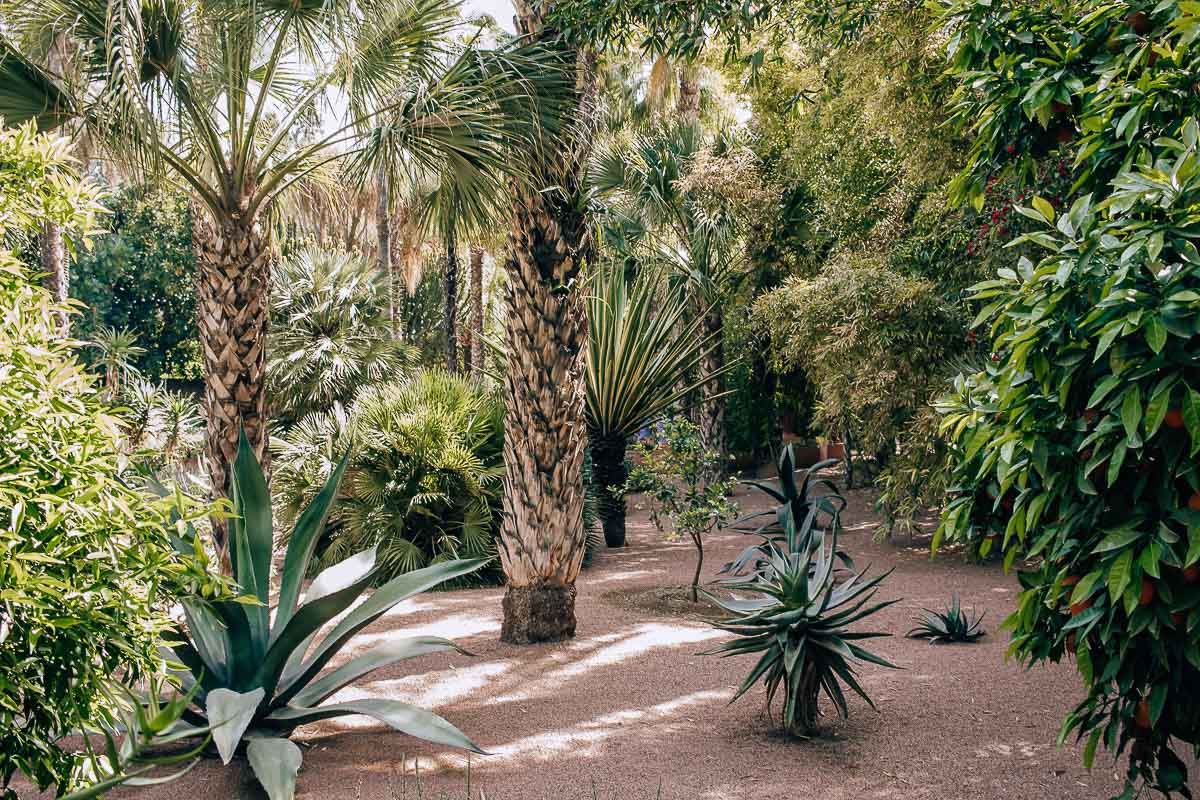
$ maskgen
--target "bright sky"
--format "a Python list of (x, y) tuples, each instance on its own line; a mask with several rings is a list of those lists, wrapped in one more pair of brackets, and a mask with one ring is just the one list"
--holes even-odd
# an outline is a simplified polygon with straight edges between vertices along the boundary
[(464, 7), (465, 15), (469, 17), (481, 14), (486, 14), (492, 16), (502, 28), (510, 32), (515, 32), (513, 22), (514, 9), (511, 0), (465, 0)]

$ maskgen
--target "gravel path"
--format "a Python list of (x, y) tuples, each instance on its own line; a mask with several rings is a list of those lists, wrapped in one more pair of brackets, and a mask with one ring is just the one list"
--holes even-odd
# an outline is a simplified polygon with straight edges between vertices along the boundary
[[(390, 636), (430, 632), (454, 638), (475, 656), (431, 656), (376, 673), (341, 698), (388, 695), (434, 708), (493, 754), (471, 759), (471, 796), (497, 800), (652, 800), (727, 800), (808, 797), (820, 800), (1018, 798), (1107, 798), (1118, 788), (1117, 767), (1102, 754), (1091, 774), (1081, 767), (1079, 746), (1054, 747), (1060, 721), (1079, 696), (1078, 678), (1069, 664), (1028, 670), (1004, 658), (1007, 636), (995, 629), (1013, 607), (1018, 587), (996, 567), (972, 565), (953, 552), (931, 561), (926, 544), (874, 544), (873, 494), (852, 491), (843, 542), (859, 563), (893, 570), (879, 596), (904, 598), (872, 619), (895, 637), (872, 641), (874, 650), (904, 668), (896, 671), (864, 665), (860, 676), (880, 712), (853, 697), (849, 722), (826, 718), (827, 736), (814, 741), (792, 741), (779, 735), (757, 689), (732, 706), (727, 701), (753, 661), (698, 656), (721, 636), (700, 619), (638, 605), (635, 599), (658, 587), (686, 584), (694, 564), (690, 543), (666, 543), (641, 514), (630, 514), (630, 547), (601, 553), (579, 581), (577, 637), (569, 643), (519, 648), (499, 643), (500, 589), (422, 595), (400, 608), (355, 640), (355, 652)], [(352, 719), (309, 726), (297, 736), (305, 752), (299, 795), (306, 800), (463, 797), (467, 779), (466, 758), (388, 731), (369, 719)], [(920, 607), (942, 607), (956, 590), (966, 606), (985, 611), (988, 636), (973, 646), (932, 646), (902, 637)], [(259, 797), (243, 764), (227, 769), (207, 760), (175, 784), (119, 795), (147, 799)], [(706, 563), (719, 566), (747, 542), (738, 533), (713, 535)], [(742, 496), (743, 509), (764, 506), (759, 495)]]

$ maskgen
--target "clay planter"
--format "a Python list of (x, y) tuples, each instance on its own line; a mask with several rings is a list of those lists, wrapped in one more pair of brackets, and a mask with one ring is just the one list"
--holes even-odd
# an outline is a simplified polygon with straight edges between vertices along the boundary
[(846, 456), (843, 443), (827, 443), (819, 446), (819, 455), (821, 460), (835, 459), (844, 460)]

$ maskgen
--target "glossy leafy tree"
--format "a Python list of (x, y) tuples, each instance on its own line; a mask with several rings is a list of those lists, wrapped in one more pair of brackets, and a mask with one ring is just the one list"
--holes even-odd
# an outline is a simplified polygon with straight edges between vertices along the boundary
[(1085, 761), (1090, 765), (1099, 746), (1130, 757), (1125, 797), (1134, 797), (1143, 779), (1164, 793), (1188, 794), (1186, 766), (1176, 750), (1200, 751), (1200, 646), (1200, 480), (1194, 455), (1200, 451), (1200, 382), (1194, 369), (1200, 350), (1200, 214), (1198, 95), (1194, 92), (1200, 19), (1193, 4), (1034, 3), (1005, 5), (966, 1), (947, 4), (952, 69), (961, 82), (958, 113), (975, 135), (973, 155), (956, 188), (960, 198), (977, 200), (992, 175), (1033, 180), (1038, 159), (1061, 152), (1074, 157), (1075, 189), (1065, 212), (1041, 196), (1016, 210), (1037, 225), (1016, 242), (1034, 255), (975, 288), (993, 354), (985, 370), (960, 378), (940, 409), (957, 450), (956, 484), (938, 535), (974, 542), (981, 552), (1002, 551), (1006, 564), (1040, 555), (1042, 566), (1021, 575), (1023, 592), (1010, 624), (1015, 655), (1032, 662), (1074, 654), (1088, 694), (1066, 719), (1061, 734), (1086, 738)]

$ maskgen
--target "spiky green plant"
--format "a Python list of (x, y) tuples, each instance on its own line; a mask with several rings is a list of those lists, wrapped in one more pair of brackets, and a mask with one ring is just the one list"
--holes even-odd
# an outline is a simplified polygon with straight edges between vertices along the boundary
[[(840, 531), (840, 514), (847, 504), (835, 481), (817, 476), (819, 470), (837, 464), (837, 460), (821, 461), (806, 470), (798, 483), (793, 447), (789, 443), (781, 453), (777, 464), (778, 488), (760, 480), (744, 480), (743, 484), (759, 489), (777, 503), (774, 508), (749, 514), (736, 521), (733, 527), (745, 533), (760, 537), (763, 543), (749, 546), (722, 568), (721, 573), (738, 577), (749, 571), (762, 568), (769, 553), (768, 544), (774, 544), (787, 553), (809, 550), (822, 541), (826, 532)], [(853, 568), (853, 562), (845, 551), (838, 551), (838, 556), (848, 568)]]
[(967, 614), (961, 606), (959, 596), (955, 593), (945, 611), (935, 611), (923, 608), (922, 614), (916, 617), (917, 626), (908, 632), (907, 637), (928, 639), (930, 643), (966, 643), (975, 641), (985, 635), (981, 625), (984, 614), (979, 614), (973, 617)]
[(849, 715), (843, 684), (876, 708), (855, 677), (855, 662), (868, 662), (895, 669), (891, 663), (857, 645), (857, 641), (891, 634), (849, 630), (850, 626), (898, 601), (892, 600), (871, 604), (878, 586), (891, 571), (867, 580), (853, 572), (839, 580), (836, 568), (837, 534), (831, 532), (827, 548), (822, 540), (810, 550), (785, 551), (770, 541), (766, 542), (766, 568), (730, 588), (753, 593), (760, 597), (727, 599), (710, 595), (712, 600), (735, 616), (713, 624), (736, 637), (705, 653), (726, 656), (753, 654), (760, 659), (738, 688), (732, 700), (737, 700), (760, 681), (766, 684), (768, 707), (782, 695), (781, 722), (793, 735), (810, 736), (816, 731), (819, 716), (818, 699), (823, 691), (843, 719)]
[(438, 370), (422, 370), (410, 378), (365, 389), (350, 408), (307, 417), (274, 442), (275, 476), (281, 515), (286, 522), (296, 518), (306, 502), (317, 495), (345, 449), (352, 451), (346, 477), (330, 514), (329, 532), (321, 546), (319, 564), (328, 565), (367, 547), (377, 547), (383, 576), (395, 575), (449, 558), (494, 555), (502, 470), (502, 408), (497, 398), (473, 381)]
[(119, 396), (125, 383), (139, 374), (135, 366), (137, 359), (146, 352), (138, 343), (137, 333), (127, 328), (117, 329), (101, 325), (94, 335), (90, 344), (98, 351), (97, 362), (103, 371), (105, 391), (109, 399), (114, 399)]
[[(273, 542), (271, 498), (264, 475), (244, 435), (233, 465), (230, 493), (234, 512), (228, 524), (232, 578), (245, 600), (204, 603), (194, 599), (183, 602), (187, 629), (173, 650), (186, 669), (185, 685), (200, 684), (189, 719), (209, 725), (220, 756), (227, 765), (243, 742), (251, 767), (273, 800), (291, 800), (302, 753), (287, 737), (300, 725), (340, 716), (362, 714), (426, 741), (482, 752), (471, 740), (440, 716), (400, 701), (380, 698), (325, 704), (332, 694), (377, 669), (425, 653), (461, 649), (444, 638), (425, 636), (392, 639), (329, 670), (325, 669), (355, 635), (408, 597), (479, 569), (487, 559), (444, 561), (388, 581), (364, 598), (362, 593), (377, 582), (381, 571), (373, 548), (355, 554), (320, 573), (303, 594), (301, 589), (313, 553), (339, 489), (347, 461), (343, 457), (311, 503), (299, 513), (290, 534), (274, 598), (270, 576)], [(196, 543), (177, 537), (176, 548), (190, 553)]]
[(612, 548), (625, 544), (625, 498), (611, 488), (625, 485), (628, 478), (625, 462), (628, 440), (710, 376), (688, 383), (687, 377), (694, 374), (707, 352), (718, 344), (715, 337), (704, 332), (701, 317), (685, 315), (687, 304), (684, 294), (653, 275), (643, 275), (629, 281), (620, 269), (611, 267), (597, 271), (594, 290), (588, 299), (589, 342), (586, 375), (586, 392), (589, 444), (598, 496), (598, 509), (606, 542)]
[(277, 422), (287, 425), (312, 412), (327, 411), (336, 403), (348, 404), (362, 386), (397, 377), (411, 367), (414, 357), (410, 348), (392, 338), (387, 277), (372, 263), (350, 253), (307, 248), (275, 265), (271, 309), (272, 334), (268, 351), (268, 384)]

